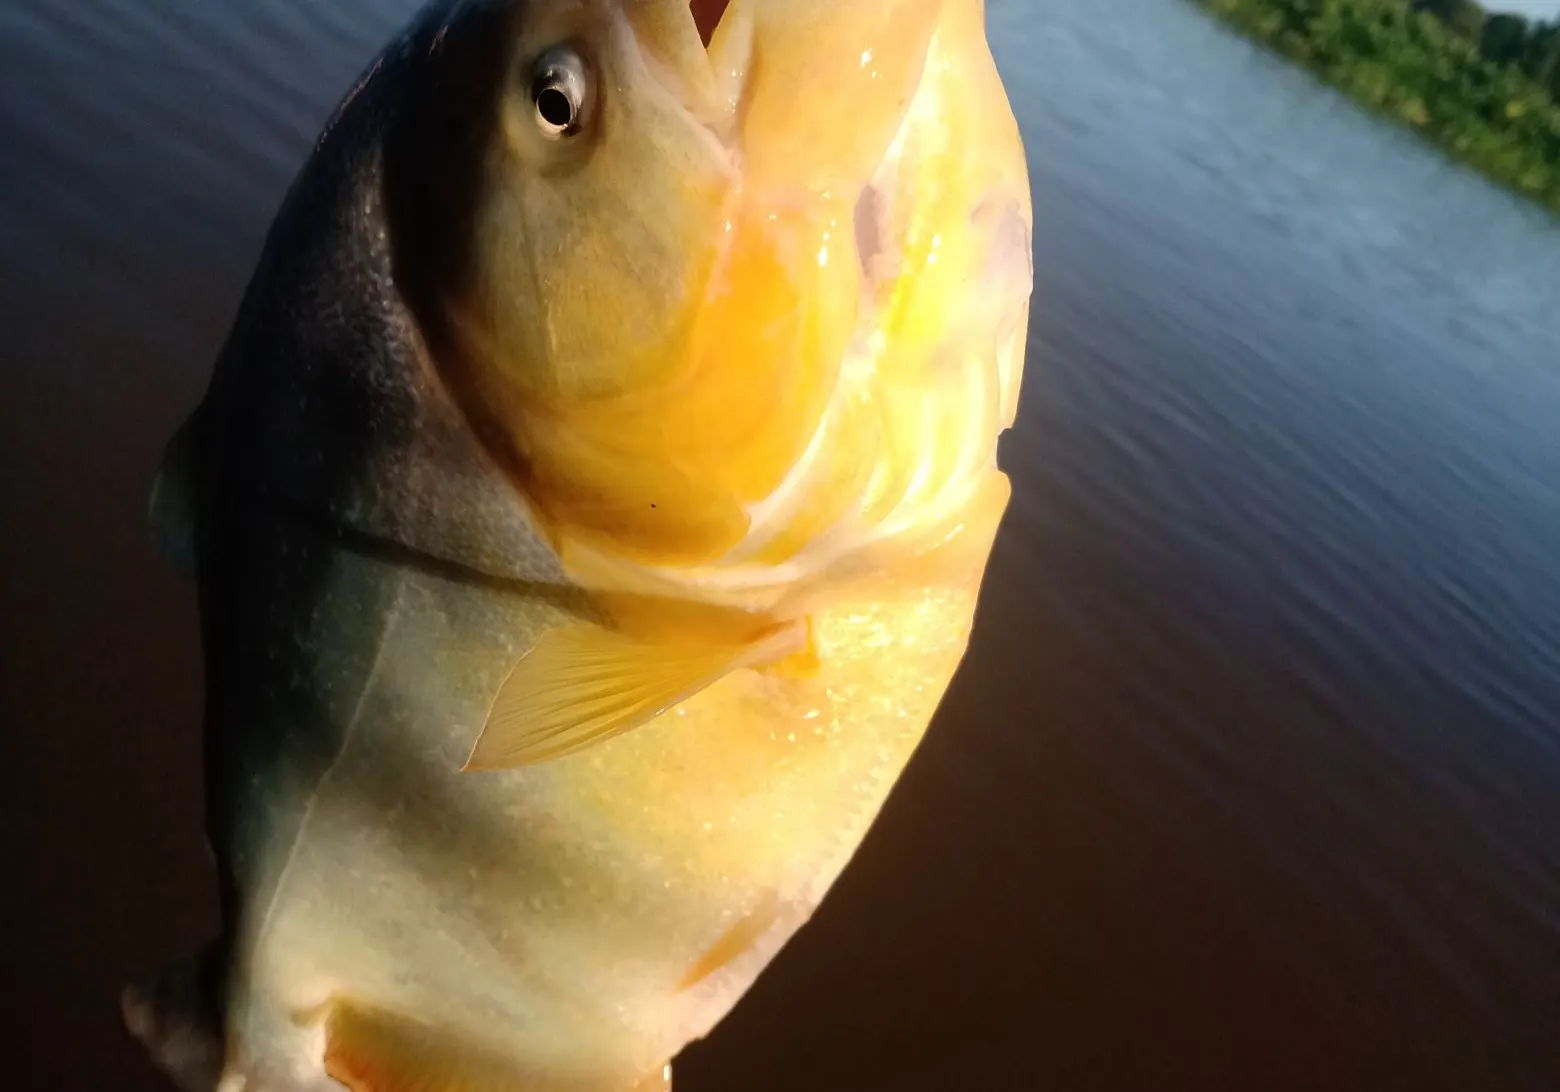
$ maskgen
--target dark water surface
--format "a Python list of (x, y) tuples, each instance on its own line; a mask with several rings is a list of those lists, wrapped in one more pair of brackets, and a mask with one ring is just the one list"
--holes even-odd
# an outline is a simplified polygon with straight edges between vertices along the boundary
[[(1017, 489), (972, 652), (940, 719), (860, 856), (822, 911), (715, 1036), (680, 1060), (679, 1092), (1114, 1089), (1560, 1089), (1560, 234), (1552, 221), (1456, 170), (1169, 0), (993, 0), (992, 34), (1031, 148), (1037, 204), (1037, 290), (1026, 401), (1005, 457)], [(191, 946), (215, 925), (201, 834), (194, 599), (150, 557), (141, 518), (160, 444), (199, 394), (279, 198), (333, 102), (416, 0), (8, 0), (0, 6), (0, 302), (6, 376), (0, 391), (0, 634), (0, 922), (7, 1088), (99, 1092), (162, 1087), (117, 1027), (116, 992), (122, 979)]]

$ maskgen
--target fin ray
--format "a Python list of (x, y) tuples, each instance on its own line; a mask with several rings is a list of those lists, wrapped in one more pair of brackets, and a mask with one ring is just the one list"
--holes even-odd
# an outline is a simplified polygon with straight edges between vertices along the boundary
[(693, 988), (749, 954), (753, 949), (783, 916), (785, 905), (776, 891), (768, 891), (759, 901), (756, 907), (742, 917), (714, 942), (689, 969), (677, 985), (677, 991), (683, 992)]
[(324, 1063), (327, 1075), (350, 1092), (513, 1092), (523, 1087), (515, 1068), (490, 1052), (462, 1042), (434, 1027), (339, 1000), (329, 1003), (325, 1024), (326, 1044)]
[(600, 627), (578, 626), (550, 631), (521, 660), (501, 688), (464, 769), (470, 771), (511, 769), (561, 758), (633, 730), (740, 668), (764, 666), (805, 647), (806, 626), (789, 626), (742, 644), (659, 643), (643, 641)]

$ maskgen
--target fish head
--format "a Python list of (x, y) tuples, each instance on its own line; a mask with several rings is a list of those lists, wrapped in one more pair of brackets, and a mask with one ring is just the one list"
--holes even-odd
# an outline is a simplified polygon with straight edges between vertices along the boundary
[(1012, 418), (1030, 281), (1028, 181), (1018, 131), (985, 42), (982, 0), (560, 0), (502, 5), (504, 34), (480, 133), (466, 142), (465, 193), (432, 213), (460, 215), (431, 246), (446, 255), (436, 300), (440, 365), (459, 401), (566, 557), (615, 561), (706, 583), (722, 574), (811, 570), (953, 506), (994, 459), (996, 436)]

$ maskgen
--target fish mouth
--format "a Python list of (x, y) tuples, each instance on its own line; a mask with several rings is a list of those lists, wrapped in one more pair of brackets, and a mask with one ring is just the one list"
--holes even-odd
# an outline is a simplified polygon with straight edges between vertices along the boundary
[(624, 7), (641, 53), (655, 79), (728, 150), (735, 151), (740, 142), (737, 130), (753, 52), (756, 9), (771, 7), (777, 0), (628, 0)]
[(659, 0), (682, 11), (663, 9), (664, 19), (638, 18), (635, 33), (652, 75), (708, 134), (730, 166), (738, 201), (770, 210), (812, 207), (836, 220), (855, 249), (866, 297), (877, 287), (887, 214), (881, 190), (933, 53), (932, 44), (946, 7), (962, 0), (843, 0), (829, 5), (807, 0)]
[(696, 28), (706, 49), (710, 46), (716, 30), (730, 5), (730, 0), (691, 0), (690, 7)]
[(774, 167), (844, 159), (864, 177), (863, 158), (884, 151), (918, 86), (930, 43), (947, 8), (970, 0), (653, 0), (619, 0), (642, 54), (659, 80), (727, 146), (743, 154), (744, 163)]

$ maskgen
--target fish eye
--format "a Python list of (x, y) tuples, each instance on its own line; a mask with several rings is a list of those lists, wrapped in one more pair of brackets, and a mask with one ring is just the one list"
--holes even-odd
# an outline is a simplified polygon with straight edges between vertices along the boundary
[(559, 46), (549, 50), (536, 59), (532, 69), (530, 96), (536, 124), (545, 136), (551, 139), (567, 138), (579, 132), (586, 122), (591, 100), (589, 76), (585, 62), (579, 53), (569, 47)]

